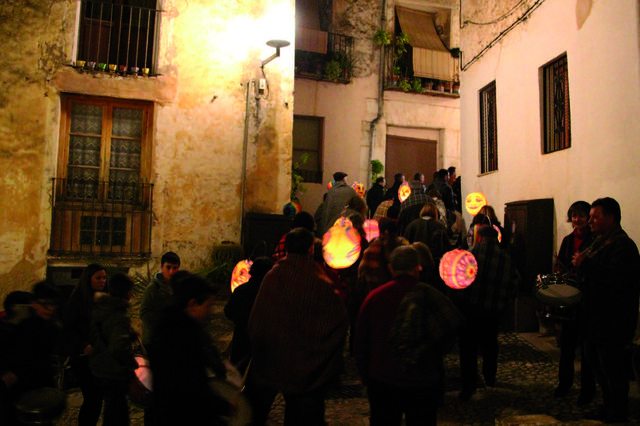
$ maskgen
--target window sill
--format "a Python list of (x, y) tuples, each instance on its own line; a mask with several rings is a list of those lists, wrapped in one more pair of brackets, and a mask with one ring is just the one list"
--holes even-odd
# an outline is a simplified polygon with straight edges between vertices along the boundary
[(175, 77), (165, 75), (145, 76), (129, 74), (114, 73), (99, 71), (78, 69), (68, 66), (60, 70), (50, 84), (61, 92), (75, 93), (96, 96), (116, 97), (157, 102), (171, 102), (177, 97), (177, 81)]

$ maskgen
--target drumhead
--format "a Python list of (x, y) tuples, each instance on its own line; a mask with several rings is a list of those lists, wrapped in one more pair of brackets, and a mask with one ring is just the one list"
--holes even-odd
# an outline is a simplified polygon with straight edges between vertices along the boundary
[(48, 424), (61, 414), (64, 410), (66, 399), (63, 391), (53, 388), (45, 387), (32, 390), (21, 397), (16, 405), (17, 417), (24, 424), (33, 425)]
[(252, 420), (252, 411), (249, 403), (244, 395), (239, 388), (225, 381), (217, 379), (211, 379), (209, 383), (214, 392), (229, 403), (235, 408), (231, 416), (226, 419), (228, 426), (246, 426), (251, 424)]
[(134, 356), (138, 364), (138, 368), (135, 370), (135, 374), (140, 383), (149, 391), (152, 391), (152, 373), (147, 359), (140, 355)]
[(536, 298), (541, 302), (548, 305), (556, 307), (568, 306), (572, 306), (579, 303), (581, 301), (582, 295), (581, 291), (575, 287), (564, 284), (553, 284), (538, 289), (536, 293)]

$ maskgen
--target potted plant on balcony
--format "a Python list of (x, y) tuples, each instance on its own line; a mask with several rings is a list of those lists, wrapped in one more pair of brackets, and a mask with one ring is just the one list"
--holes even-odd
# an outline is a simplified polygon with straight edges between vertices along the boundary
[(379, 29), (378, 29), (374, 35), (374, 42), (380, 46), (387, 46), (391, 44), (391, 33), (381, 28)]
[(398, 87), (404, 91), (404, 92), (408, 92), (411, 90), (412, 86), (408, 78), (404, 77), (399, 80)]
[(342, 81), (349, 82), (352, 67), (352, 63), (349, 57), (344, 52), (332, 52), (329, 57), (329, 61), (325, 65), (324, 74), (327, 79), (334, 82)]
[(453, 93), (458, 94), (460, 93), (460, 84), (459, 80), (456, 79), (453, 83), (452, 89), (453, 91)]
[(452, 91), (453, 81), (449, 80), (445, 80), (443, 84), (444, 84), (444, 91), (447, 92), (452, 93)]
[(411, 82), (411, 90), (416, 93), (423, 93), (424, 91), (422, 83), (421, 78), (415, 76)]

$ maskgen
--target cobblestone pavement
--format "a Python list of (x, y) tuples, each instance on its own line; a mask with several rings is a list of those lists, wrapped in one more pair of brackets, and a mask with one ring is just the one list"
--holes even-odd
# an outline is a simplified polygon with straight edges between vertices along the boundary
[[(442, 425), (495, 425), (538, 424), (597, 425), (601, 422), (584, 420), (584, 414), (594, 410), (601, 400), (599, 394), (591, 404), (585, 407), (578, 407), (576, 403), (578, 392), (574, 387), (566, 398), (554, 398), (553, 393), (556, 385), (557, 369), (557, 359), (553, 352), (553, 344), (534, 335), (506, 334), (500, 336), (500, 352), (496, 387), (489, 388), (480, 383), (478, 391), (469, 402), (462, 403), (456, 398), (460, 388), (458, 357), (456, 353), (446, 356), (446, 368), (447, 380), (444, 406), (438, 411), (438, 423)], [(345, 359), (345, 369), (340, 385), (331, 391), (326, 406), (326, 420), (330, 426), (345, 426), (368, 425), (368, 405), (365, 390), (356, 373), (353, 359), (347, 355)], [(82, 398), (77, 390), (68, 391), (68, 407), (55, 425), (61, 426), (75, 425)], [(215, 322), (218, 326), (214, 335), (222, 350), (226, 348), (231, 337), (231, 327), (224, 317), (221, 304)], [(640, 424), (640, 399), (636, 382), (631, 381), (631, 419), (629, 424)], [(280, 395), (273, 406), (268, 425), (283, 425), (284, 402)], [(143, 413), (139, 407), (131, 405), (131, 426), (143, 426)]]

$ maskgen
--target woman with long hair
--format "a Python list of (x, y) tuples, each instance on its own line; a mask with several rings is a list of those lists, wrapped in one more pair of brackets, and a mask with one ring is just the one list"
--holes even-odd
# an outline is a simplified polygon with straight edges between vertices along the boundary
[(71, 369), (80, 386), (83, 397), (83, 402), (79, 412), (78, 421), (78, 426), (95, 426), (99, 419), (102, 407), (102, 393), (99, 387), (94, 382), (89, 365), (89, 356), (93, 349), (90, 343), (90, 329), (93, 304), (96, 293), (106, 291), (106, 284), (107, 280), (106, 269), (100, 264), (94, 263), (88, 265), (83, 271), (66, 304), (63, 317), (63, 322), (67, 339), (67, 348), (70, 358)]

